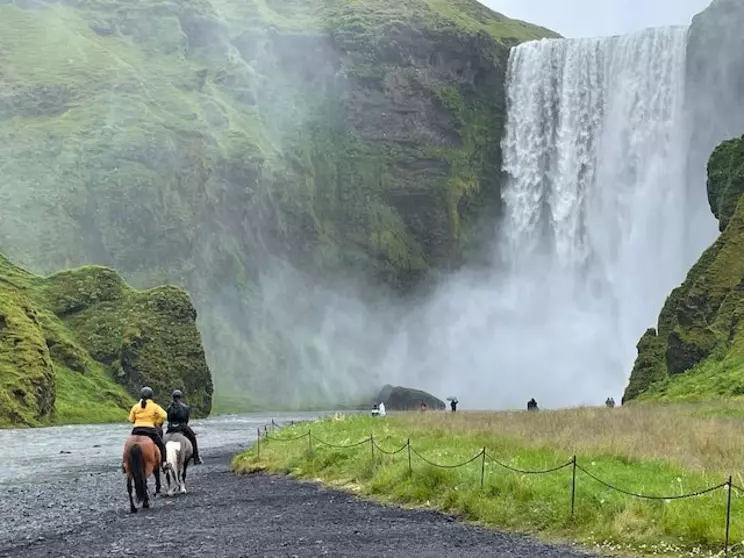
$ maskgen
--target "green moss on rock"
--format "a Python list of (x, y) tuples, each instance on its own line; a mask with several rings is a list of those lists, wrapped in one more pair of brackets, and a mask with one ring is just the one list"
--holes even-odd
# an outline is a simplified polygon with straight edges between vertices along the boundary
[(744, 193), (744, 141), (727, 141), (718, 146), (711, 157), (708, 167), (708, 197), (710, 205), (714, 214), (719, 221), (721, 231), (725, 230), (735, 212), (740, 199)]
[(639, 398), (701, 398), (734, 396), (744, 389), (736, 387), (737, 378), (744, 373), (744, 329), (741, 324), (744, 310), (744, 193), (744, 137), (722, 143), (711, 156), (708, 167), (708, 193), (712, 210), (721, 223), (722, 233), (712, 246), (707, 249), (689, 273), (684, 283), (670, 294), (660, 315), (657, 335), (650, 329), (639, 342), (638, 355), (625, 395), (625, 401)]
[(654, 328), (649, 328), (640, 339), (637, 346), (638, 356), (634, 364), (629, 383), (624, 394), (623, 403), (634, 399), (652, 384), (667, 377), (667, 372), (665, 366), (665, 345), (664, 341)]
[[(0, 188), (0, 245), (17, 262), (43, 274), (94, 262), (115, 269), (140, 289), (167, 282), (184, 286), (193, 294), (210, 363), (225, 394), (246, 393), (245, 404), (289, 406), (313, 392), (306, 404), (330, 404), (325, 386), (312, 386), (293, 332), (263, 320), (260, 282), (277, 259), (321, 280), (350, 271), (406, 292), (421, 283), (433, 269), (459, 266), (466, 250), (477, 249), (472, 228), (479, 218), (498, 214), (500, 201), (500, 142), (505, 109), (504, 84), (509, 48), (518, 42), (556, 35), (548, 30), (504, 17), (474, 0), (307, 0), (187, 0), (182, 2), (66, 0), (49, 5), (0, 4), (0, 46), (4, 97), (0, 101), (0, 158), (4, 166)], [(74, 288), (52, 303), (73, 317), (91, 304), (110, 304), (107, 277), (101, 277), (100, 294), (79, 298)], [(120, 347), (101, 333), (91, 351), (105, 359)], [(79, 368), (73, 354), (65, 361)]]
[(167, 401), (171, 388), (183, 389), (197, 416), (206, 416), (211, 408), (212, 384), (198, 332), (195, 325), (196, 313), (186, 292), (178, 288), (165, 286), (143, 292), (132, 289), (111, 269), (95, 266), (66, 271), (44, 278), (27, 273), (0, 255), (0, 424), (32, 426), (51, 423), (123, 421), (142, 384), (151, 384), (160, 402)]
[(54, 375), (52, 358), (45, 342), (45, 336), (32, 302), (14, 289), (0, 283), (0, 424), (35, 424), (50, 418), (54, 409), (55, 395)]

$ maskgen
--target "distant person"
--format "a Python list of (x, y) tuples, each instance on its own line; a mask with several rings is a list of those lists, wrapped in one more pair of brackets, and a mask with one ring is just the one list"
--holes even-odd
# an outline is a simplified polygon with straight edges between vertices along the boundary
[(458, 402), (457, 399), (453, 399), (450, 403), (451, 409), (452, 412), (456, 412)]
[(527, 403), (527, 410), (530, 411), (535, 411), (539, 410), (538, 407), (537, 401), (533, 398), (531, 398)]
[(384, 402), (382, 402), (379, 404), (378, 413), (379, 411), (379, 416), (386, 416), (386, 411), (385, 407)]
[(188, 424), (190, 416), (190, 409), (182, 400), (182, 392), (177, 389), (172, 392), (172, 401), (166, 410), (168, 423), (166, 433), (173, 433), (177, 432), (183, 434), (191, 442), (193, 449), (193, 460), (194, 464), (199, 464), (203, 463), (199, 455), (195, 433)]
[(605, 403), (608, 408), (613, 408), (615, 407), (615, 403), (614, 398), (610, 397), (608, 397)]
[(425, 402), (421, 402), (420, 409), (422, 412), (427, 410), (427, 406)]
[(379, 415), (379, 411), (378, 404), (373, 404), (373, 408), (371, 413), (373, 417), (374, 416), (378, 416)]

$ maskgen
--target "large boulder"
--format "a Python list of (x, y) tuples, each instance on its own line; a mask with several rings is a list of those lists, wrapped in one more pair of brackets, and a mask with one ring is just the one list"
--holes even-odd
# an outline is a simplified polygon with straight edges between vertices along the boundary
[(428, 409), (438, 410), (442, 410), (446, 408), (445, 403), (436, 397), (424, 391), (416, 389), (398, 386), (393, 386), (388, 384), (384, 386), (377, 396), (375, 403), (385, 403), (386, 410), (407, 411), (416, 410), (420, 409), (422, 403), (425, 403)]

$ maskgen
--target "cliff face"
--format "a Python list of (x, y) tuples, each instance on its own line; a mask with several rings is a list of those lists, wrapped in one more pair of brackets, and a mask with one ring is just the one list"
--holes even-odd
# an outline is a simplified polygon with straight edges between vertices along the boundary
[(15, 266), (0, 255), (0, 425), (37, 425), (52, 422), (100, 422), (124, 420), (142, 385), (151, 384), (159, 401), (166, 403), (172, 388), (183, 389), (197, 416), (206, 416), (211, 408), (212, 382), (195, 322), (196, 315), (186, 291), (173, 287), (160, 287), (143, 293), (129, 288), (116, 273), (106, 268), (94, 266), (58, 273), (47, 278), (35, 276)]
[(684, 283), (670, 294), (659, 317), (658, 328), (648, 330), (637, 345), (639, 353), (623, 401), (639, 398), (705, 398), (744, 395), (744, 201), (744, 137), (722, 143), (713, 153), (709, 161), (707, 189), (712, 211), (721, 223), (722, 234), (690, 271)]
[[(705, 203), (705, 192), (700, 186), (705, 183), (708, 158), (719, 143), (744, 133), (744, 35), (741, 31), (744, 26), (744, 4), (738, 0), (714, 0), (708, 8), (693, 18), (688, 39), (685, 95), (690, 137), (689, 159), (687, 165), (687, 190), (695, 195), (690, 198), (699, 207)], [(698, 225), (688, 218), (690, 231), (699, 230)], [(726, 222), (720, 221), (721, 231), (725, 228)]]
[[(49, 5), (32, 1), (0, 5), (0, 52), (4, 52), (0, 86), (0, 246), (19, 262), (43, 273), (92, 262), (113, 267), (140, 288), (167, 282), (186, 286), (193, 294), (209, 360), (222, 393), (242, 391), (261, 404), (324, 403), (335, 390), (311, 377), (324, 366), (300, 341), (292, 320), (278, 319), (266, 292), (300, 269), (302, 273), (276, 296), (296, 298), (296, 315), (310, 314), (318, 304), (310, 294), (329, 277), (349, 271), (404, 291), (419, 283), (431, 269), (458, 265), (470, 243), (477, 217), (497, 214), (500, 184), (500, 142), (504, 110), (504, 74), (510, 45), (553, 33), (495, 14), (473, 0), (310, 1), (206, 0), (119, 2), (68, 0)], [(365, 374), (346, 370), (340, 376)]]
[[(687, 166), (687, 183), (691, 205), (708, 203), (719, 224), (720, 236), (690, 271), (684, 283), (671, 293), (660, 315), (658, 326), (647, 331), (638, 343), (638, 354), (624, 398), (698, 398), (728, 396), (744, 392), (744, 376), (739, 325), (744, 255), (740, 248), (742, 241), (742, 208), (739, 202), (744, 191), (744, 141), (728, 139), (744, 133), (744, 36), (741, 32), (744, 21), (744, 3), (734, 0), (714, 0), (708, 8), (693, 18), (688, 40), (685, 96), (690, 145)], [(701, 224), (688, 217), (690, 233), (701, 230)], [(707, 178), (707, 190), (701, 189)]]

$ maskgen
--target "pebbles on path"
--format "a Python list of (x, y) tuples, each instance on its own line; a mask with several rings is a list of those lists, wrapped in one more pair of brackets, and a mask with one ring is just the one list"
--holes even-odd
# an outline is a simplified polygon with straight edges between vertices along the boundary
[(206, 464), (189, 469), (189, 494), (172, 497), (160, 497), (152, 501), (152, 508), (130, 516), (123, 475), (116, 470), (24, 486), (0, 486), (0, 556), (18, 558), (169, 557), (229, 558), (264, 557), (368, 556), (378, 558), (419, 556), (424, 557), (585, 558), (589, 555), (569, 548), (542, 544), (527, 537), (495, 532), (459, 523), (439, 513), (422, 510), (405, 510), (361, 501), (353, 496), (311, 484), (273, 476), (238, 477), (228, 473), (228, 457), (207, 457)]

